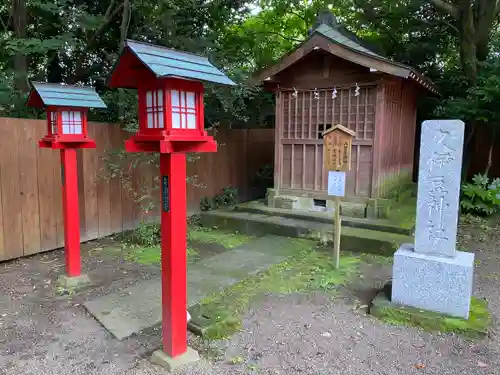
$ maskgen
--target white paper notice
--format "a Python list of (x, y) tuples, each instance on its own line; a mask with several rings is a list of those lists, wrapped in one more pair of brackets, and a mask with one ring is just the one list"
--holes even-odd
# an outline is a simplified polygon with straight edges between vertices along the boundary
[(339, 171), (328, 171), (328, 195), (333, 196), (344, 197), (345, 195), (346, 176), (345, 172)]

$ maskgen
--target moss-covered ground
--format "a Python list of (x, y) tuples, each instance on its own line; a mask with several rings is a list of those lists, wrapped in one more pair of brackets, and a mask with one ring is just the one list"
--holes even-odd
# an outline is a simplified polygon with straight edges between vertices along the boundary
[(395, 224), (405, 228), (410, 228), (414, 226), (416, 221), (416, 210), (417, 198), (412, 196), (402, 201), (398, 202), (394, 202), (391, 206), (391, 208), (389, 216), (389, 220)]
[(201, 227), (191, 226), (188, 231), (188, 241), (208, 244), (215, 243), (220, 245), (227, 249), (232, 249), (236, 247), (240, 246), (251, 241), (254, 237), (250, 236), (240, 233)]
[(357, 254), (344, 252), (341, 257), (339, 269), (335, 269), (331, 261), (331, 254), (316, 246), (314, 241), (294, 238), (293, 243), (300, 250), (296, 255), (281, 263), (275, 265), (266, 271), (253, 276), (248, 277), (219, 293), (209, 296), (190, 309), (193, 319), (191, 328), (208, 339), (221, 339), (229, 336), (240, 328), (242, 316), (257, 299), (269, 294), (284, 294), (317, 291), (322, 291), (329, 294), (333, 297), (338, 293), (339, 288), (359, 275), (359, 266), (364, 263), (372, 263), (387, 264), (388, 259), (372, 255)]
[[(195, 226), (188, 227), (187, 240), (188, 245), (187, 250), (188, 261), (193, 262), (198, 260), (203, 257), (212, 255), (216, 253), (229, 250), (251, 241), (254, 237), (249, 236), (239, 233)], [(159, 265), (161, 260), (161, 250), (160, 245), (148, 246), (142, 246), (124, 241), (120, 246), (115, 246), (104, 248), (107, 253), (116, 256), (122, 257), (125, 261), (137, 263), (143, 265)]]
[(480, 338), (487, 335), (488, 329), (491, 324), (491, 316), (488, 310), (488, 302), (482, 299), (472, 298), (469, 319), (456, 318), (437, 313), (405, 306), (405, 307), (393, 304), (387, 299), (383, 293), (380, 293), (373, 302), (373, 305), (370, 311), (371, 314), (390, 324), (397, 325), (409, 325), (419, 327), (426, 331), (452, 332), (470, 338)]

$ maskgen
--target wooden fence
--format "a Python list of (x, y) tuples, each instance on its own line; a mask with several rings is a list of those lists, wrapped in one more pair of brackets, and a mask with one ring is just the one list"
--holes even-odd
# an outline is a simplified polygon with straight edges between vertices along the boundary
[[(59, 152), (48, 149), (38, 149), (38, 140), (45, 134), (45, 121), (20, 119), (0, 118), (0, 261), (19, 257), (57, 248), (64, 246), (64, 232), (62, 214), (61, 181)], [(109, 150), (120, 147), (129, 134), (121, 131), (119, 125), (90, 123), (89, 134), (97, 143), (97, 149), (89, 149), (79, 152), (78, 159), (81, 240), (85, 241), (105, 236), (135, 227), (145, 217), (142, 208), (135, 202), (134, 195), (116, 178), (109, 180), (104, 179), (106, 168), (103, 158)], [(251, 199), (253, 178), (262, 166), (273, 163), (274, 143), (274, 130), (270, 129), (219, 131), (215, 137), (219, 144), (219, 152), (211, 154), (201, 154), (199, 159), (188, 164), (188, 176), (197, 175), (197, 182), (207, 187), (188, 186), (188, 209), (194, 211), (198, 209), (200, 199), (204, 196), (213, 196), (229, 185), (238, 188), (243, 199)], [(134, 190), (142, 186), (152, 187), (159, 171), (152, 167), (134, 170), (132, 179)]]

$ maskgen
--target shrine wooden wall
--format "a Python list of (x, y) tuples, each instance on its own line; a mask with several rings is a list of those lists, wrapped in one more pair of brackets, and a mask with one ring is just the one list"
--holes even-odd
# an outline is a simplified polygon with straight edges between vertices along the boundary
[(377, 134), (376, 144), (379, 161), (378, 166), (374, 169), (375, 175), (374, 195), (381, 196), (387, 193), (384, 189), (391, 187), (389, 181), (404, 175), (407, 179), (412, 177), (413, 171), (417, 109), (416, 108), (416, 93), (415, 86), (410, 82), (400, 79), (393, 79), (380, 86), (377, 93), (377, 102), (380, 109), (376, 120)]
[(327, 176), (323, 168), (323, 145), (322, 132), (333, 125), (340, 124), (356, 132), (353, 142), (351, 171), (347, 173), (347, 181), (346, 194), (352, 196), (370, 196), (372, 178), (372, 157), (375, 115), (375, 106), (376, 86), (370, 84), (366, 85), (360, 84), (359, 95), (355, 97), (355, 86), (337, 88), (337, 98), (332, 98), (333, 89), (319, 89), (316, 100), (314, 90), (300, 90), (295, 98), (292, 90), (279, 92), (277, 98), (277, 126), (276, 133), (279, 137), (275, 159), (275, 168), (278, 168), (279, 175), (275, 184), (281, 188), (293, 190), (325, 192), (327, 188)]
[[(38, 149), (38, 141), (45, 132), (45, 121), (20, 119), (0, 118), (0, 261), (61, 247), (64, 243), (59, 152), (48, 149)], [(98, 148), (85, 150), (78, 153), (81, 237), (82, 241), (94, 239), (135, 227), (146, 216), (135, 200), (134, 194), (117, 179), (104, 180), (106, 164), (102, 158), (107, 154), (107, 150), (120, 147), (128, 135), (120, 130), (119, 125), (90, 123), (89, 135), (96, 140)], [(252, 198), (252, 181), (260, 167), (273, 162), (274, 139), (272, 129), (220, 131), (215, 136), (219, 144), (218, 153), (201, 154), (199, 159), (188, 164), (188, 176), (197, 176), (197, 182), (204, 187), (198, 187), (188, 184), (188, 210), (197, 211), (202, 196), (213, 196), (228, 186), (238, 187), (242, 200)], [(152, 187), (159, 170), (152, 166), (132, 170), (133, 191), (137, 191), (140, 186)], [(150, 212), (148, 216), (156, 217), (156, 212)]]

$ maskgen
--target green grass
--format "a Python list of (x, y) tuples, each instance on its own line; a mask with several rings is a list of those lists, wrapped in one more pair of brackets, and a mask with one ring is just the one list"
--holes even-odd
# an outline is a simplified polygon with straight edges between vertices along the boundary
[[(227, 249), (232, 249), (248, 242), (254, 239), (254, 237), (232, 232), (205, 228), (194, 226), (188, 227), (187, 239), (195, 244), (188, 244), (187, 251), (188, 261), (192, 262), (199, 258), (199, 252), (196, 247), (196, 243), (203, 244), (218, 244)], [(124, 242), (121, 247), (112, 247), (103, 250), (110, 254), (122, 257), (127, 261), (145, 265), (159, 265), (161, 261), (161, 250), (160, 245), (152, 246), (143, 246)]]
[[(160, 246), (144, 247), (135, 246), (133, 247), (126, 247), (122, 250), (123, 254), (125, 260), (136, 263), (144, 265), (159, 265), (161, 261), (161, 250)], [(198, 256), (198, 251), (193, 248), (188, 246), (187, 251), (188, 261), (194, 261)]]
[(246, 312), (253, 301), (269, 293), (285, 294), (315, 290), (321, 290), (329, 293), (334, 296), (338, 287), (346, 283), (357, 273), (360, 262), (360, 256), (347, 253), (342, 254), (339, 269), (334, 269), (329, 254), (322, 252), (314, 251), (315, 245), (313, 241), (297, 239), (292, 242), (299, 248), (303, 249), (299, 254), (281, 263), (275, 265), (266, 271), (253, 276), (248, 277), (219, 293), (208, 296), (190, 310), (193, 317), (194, 324), (201, 322), (196, 318), (202, 316), (210, 319), (203, 331), (203, 337), (212, 340), (225, 338), (241, 328), (241, 316)]
[(471, 301), (470, 315), (468, 320), (456, 317), (452, 317), (437, 313), (409, 307), (404, 307), (392, 304), (381, 294), (374, 300), (370, 313), (389, 324), (396, 325), (407, 325), (419, 327), (426, 331), (452, 332), (472, 339), (479, 338), (486, 336), (491, 322), (491, 316), (488, 310), (488, 306), (487, 301), (473, 297)]
[(220, 245), (227, 249), (232, 249), (239, 246), (244, 244), (250, 242), (254, 237), (243, 234), (240, 233), (201, 227), (190, 227), (188, 231), (188, 240), (192, 241), (206, 244), (215, 243)]
[(396, 224), (400, 226), (405, 228), (409, 228), (415, 224), (416, 218), (416, 209), (417, 197), (411, 197), (402, 202), (395, 203), (391, 210), (390, 209), (389, 219)]

